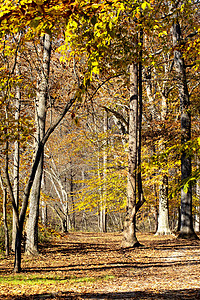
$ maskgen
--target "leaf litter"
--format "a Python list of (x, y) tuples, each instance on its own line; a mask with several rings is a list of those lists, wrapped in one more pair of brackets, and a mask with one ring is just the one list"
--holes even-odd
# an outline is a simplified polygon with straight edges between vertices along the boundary
[(164, 236), (156, 236), (152, 234), (143, 234), (139, 233), (137, 236), (142, 246), (125, 250), (120, 248), (121, 238), (121, 233), (69, 233), (53, 239), (51, 243), (40, 245), (40, 254), (36, 256), (31, 256), (23, 255), (22, 264), (23, 273), (19, 274), (12, 274), (13, 262), (13, 256), (6, 258), (2, 256), (0, 263), (0, 299), (113, 299), (200, 299), (200, 241), (189, 241), (176, 239), (174, 235)]

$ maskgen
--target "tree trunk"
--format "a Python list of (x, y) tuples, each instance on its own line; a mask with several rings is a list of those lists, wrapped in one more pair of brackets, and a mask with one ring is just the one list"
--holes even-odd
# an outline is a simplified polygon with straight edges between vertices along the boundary
[(31, 189), (30, 201), (29, 210), (30, 208), (27, 226), (26, 237), (26, 253), (34, 255), (38, 253), (38, 226), (39, 210), (39, 206), (40, 192), (42, 176), (43, 164), (43, 153), (40, 159), (40, 160), (33, 184), (32, 191)]
[[(166, 235), (171, 234), (171, 231), (169, 225), (169, 218), (168, 199), (168, 176), (164, 174), (164, 176), (162, 173), (162, 184), (160, 184), (159, 189), (159, 203), (158, 222), (158, 227), (156, 233), (156, 235)], [(167, 100), (165, 96), (163, 94), (162, 96), (162, 104), (161, 117), (161, 121), (165, 122), (163, 121), (165, 120), (168, 109), (167, 108)], [(161, 151), (165, 149), (165, 145), (161, 145), (160, 149)], [(165, 164), (167, 165), (167, 160), (166, 158)]]
[(169, 226), (168, 206), (168, 177), (165, 175), (164, 174), (162, 185), (160, 186), (159, 195), (159, 208), (158, 223), (158, 227), (156, 233), (156, 235), (164, 235), (171, 234), (171, 232)]
[(72, 227), (75, 231), (76, 227), (76, 221), (75, 210), (74, 195), (74, 179), (73, 181), (74, 176), (72, 166), (72, 162), (70, 162), (70, 192), (72, 207)]
[(7, 220), (7, 190), (3, 185), (3, 181), (0, 177), (1, 183), (3, 194), (3, 221), (4, 227), (5, 243), (5, 255), (8, 256), (9, 254), (9, 234)]
[[(43, 225), (44, 226), (46, 227), (48, 222), (47, 217), (48, 219), (47, 210), (47, 204), (45, 200), (43, 198), (41, 201), (41, 221)], [(41, 185), (41, 188), (44, 194), (45, 194), (46, 190), (46, 174), (44, 171), (43, 173)]]
[(15, 255), (14, 272), (21, 272), (21, 246), (22, 234), (23, 226), (27, 210), (30, 193), (35, 176), (40, 159), (41, 156), (44, 150), (44, 147), (50, 136), (63, 119), (77, 99), (76, 95), (70, 99), (67, 103), (63, 111), (59, 117), (52, 123), (46, 132), (44, 137), (41, 142), (39, 142), (37, 151), (36, 152), (33, 163), (28, 180), (25, 186), (22, 200), (22, 204), (20, 214), (16, 206), (15, 200), (9, 174), (8, 161), (8, 142), (6, 142), (6, 156), (5, 160), (6, 164), (5, 169), (5, 174), (6, 184), (9, 191), (16, 220), (17, 228), (17, 234), (15, 251)]
[[(65, 175), (65, 187), (62, 187), (62, 194), (63, 200), (62, 204), (64, 213), (66, 226), (65, 229), (65, 233), (67, 233), (70, 229), (71, 224), (70, 226), (69, 210), (68, 195), (66, 191), (67, 187), (67, 179)], [(60, 182), (61, 184), (61, 181)]]
[(20, 228), (21, 229), (17, 228), (16, 237), (15, 242), (16, 240), (15, 251), (15, 255), (14, 268), (14, 272), (17, 273), (21, 272), (21, 250), (22, 236), (22, 232), (23, 228), (20, 227)]
[[(195, 230), (196, 232), (200, 232), (200, 179), (197, 179), (196, 184), (196, 191), (197, 203), (198, 203), (196, 208), (195, 223)], [(197, 158), (197, 162), (196, 162), (198, 170), (200, 167), (200, 161), (198, 157)]]
[(155, 232), (157, 232), (158, 228), (158, 209), (156, 205), (155, 208), (155, 214), (154, 212), (155, 220)]
[[(101, 174), (100, 170), (101, 166), (100, 155), (100, 143), (98, 139), (98, 161), (97, 165), (98, 175), (98, 179), (100, 183), (101, 180)], [(102, 232), (103, 231), (102, 226), (102, 215), (101, 206), (99, 203), (98, 208), (98, 227), (100, 232)], [(103, 194), (101, 185), (98, 189), (99, 195), (100, 203), (102, 203)]]
[(47, 205), (45, 201), (42, 201), (41, 204), (41, 221), (43, 225), (43, 226), (47, 227), (48, 221), (48, 220)]
[(102, 198), (102, 203), (100, 213), (100, 231), (103, 232), (107, 232), (107, 211), (106, 207), (107, 197), (107, 185), (106, 181), (107, 173), (107, 161), (108, 157), (107, 153), (108, 141), (107, 133), (108, 129), (108, 113), (105, 109), (104, 114), (104, 127), (105, 143), (103, 151), (103, 181)]
[(99, 223), (100, 232), (107, 232), (107, 215), (106, 208), (104, 208), (100, 210), (99, 215), (100, 221), (99, 219), (100, 225)]
[[(14, 165), (13, 170), (14, 182), (13, 191), (17, 209), (18, 209), (19, 205), (19, 149), (20, 145), (18, 140), (15, 141), (14, 160)], [(19, 120), (21, 104), (21, 99), (20, 86), (17, 86), (16, 89), (16, 106), (15, 119), (18, 125), (19, 125)], [(15, 242), (16, 237), (16, 233), (17, 227), (16, 220), (14, 216), (14, 210), (13, 212), (13, 217), (12, 236), (12, 242), (11, 247), (12, 251), (15, 251), (15, 247), (16, 241)], [(20, 71), (18, 63), (16, 66), (16, 75), (18, 76), (20, 75)], [(18, 132), (19, 134), (19, 130), (17, 128)]]
[[(45, 132), (46, 108), (48, 93), (48, 83), (50, 63), (50, 58), (51, 48), (50, 37), (47, 33), (43, 37), (43, 63), (41, 72), (41, 76), (40, 80), (38, 84), (38, 88), (36, 104), (36, 117), (37, 131), (37, 135), (36, 139), (38, 143), (43, 139)], [(30, 198), (30, 208), (28, 222), (27, 230), (26, 251), (29, 254), (38, 254), (38, 229), (39, 207), (40, 192), (41, 186), (41, 182), (43, 170), (43, 161), (44, 157), (43, 153), (42, 153), (33, 184), (31, 193)]]
[(136, 201), (137, 193), (136, 189), (137, 181), (137, 158), (138, 152), (137, 154), (138, 149), (137, 148), (138, 144), (137, 140), (138, 126), (138, 65), (134, 64), (130, 66), (130, 93), (129, 116), (129, 145), (128, 168), (128, 172), (127, 195), (127, 202), (126, 215), (124, 225), (123, 237), (122, 242), (122, 247), (127, 248), (136, 246), (138, 243), (136, 236), (136, 223), (135, 225), (136, 217)]
[(199, 218), (200, 211), (200, 207), (198, 206), (197, 205), (196, 210), (194, 221), (194, 229), (196, 232), (200, 232), (200, 216)]
[[(191, 138), (191, 116), (189, 108), (189, 95), (186, 76), (186, 70), (183, 57), (180, 49), (179, 45), (181, 41), (181, 30), (180, 25), (177, 20), (173, 25), (172, 32), (173, 40), (173, 44), (175, 48), (174, 53), (174, 62), (175, 70), (177, 75), (179, 95), (180, 102), (181, 120), (181, 143), (183, 147)], [(190, 184), (186, 192), (182, 186), (181, 191), (181, 225), (180, 229), (179, 238), (192, 239), (198, 238), (193, 229), (192, 210), (192, 188)], [(181, 156), (181, 176), (182, 184), (184, 184), (184, 181), (191, 176), (191, 156), (184, 149)]]
[[(164, 174), (163, 176), (162, 174), (162, 183), (159, 188), (159, 208), (158, 223), (158, 227), (156, 233), (158, 235), (166, 235), (171, 234), (171, 231), (169, 225), (169, 218), (168, 197), (168, 176)], [(164, 80), (161, 94), (162, 96), (161, 120), (163, 123), (166, 119), (168, 111), (168, 107), (167, 103), (168, 103), (167, 96), (165, 96), (169, 93), (164, 92), (162, 92), (166, 90), (166, 83)], [(165, 144), (164, 146), (162, 142), (161, 144), (161, 151), (165, 149)], [(166, 66), (165, 71), (165, 75), (169, 72)], [(166, 158), (165, 163), (167, 166), (167, 160)]]
[(196, 183), (196, 196), (198, 200), (197, 199), (198, 203), (198, 206), (196, 206), (195, 222), (195, 225), (194, 223), (195, 230), (196, 232), (200, 232), (200, 205), (199, 207), (200, 199), (200, 180), (198, 179)]
[(143, 101), (142, 103), (143, 98), (143, 94), (142, 89), (143, 89), (142, 78), (142, 57), (143, 37), (143, 30), (141, 27), (140, 32), (140, 40), (141, 48), (139, 52), (139, 56), (138, 73), (138, 90), (139, 95), (138, 119), (138, 126), (137, 131), (138, 129), (137, 150), (137, 159), (138, 173), (137, 177), (138, 183), (138, 196), (137, 211), (138, 211), (145, 201), (143, 191), (142, 182), (141, 163), (141, 159), (142, 139), (142, 125), (143, 105)]

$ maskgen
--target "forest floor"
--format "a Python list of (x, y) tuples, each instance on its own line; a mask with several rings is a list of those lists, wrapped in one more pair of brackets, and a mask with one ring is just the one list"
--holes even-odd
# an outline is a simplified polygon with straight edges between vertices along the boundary
[(52, 239), (51, 242), (41, 245), (40, 250), (40, 254), (36, 256), (27, 256), (23, 254), (22, 263), (23, 272), (19, 274), (12, 274), (13, 262), (13, 255), (8, 258), (0, 254), (0, 299), (119, 299), (200, 299), (200, 241), (192, 241), (178, 240), (173, 236), (155, 236), (152, 234), (138, 234), (137, 236), (142, 246), (134, 249), (124, 250), (120, 249), (120, 244), (122, 236), (121, 233), (109, 233), (105, 234), (95, 233), (71, 233)]

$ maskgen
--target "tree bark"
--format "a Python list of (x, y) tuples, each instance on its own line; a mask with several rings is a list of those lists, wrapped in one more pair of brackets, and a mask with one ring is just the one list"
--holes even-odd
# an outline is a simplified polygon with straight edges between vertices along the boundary
[(159, 190), (159, 208), (158, 223), (158, 227), (156, 233), (156, 235), (164, 235), (171, 234), (171, 232), (169, 226), (168, 204), (168, 179), (167, 175), (163, 175), (162, 181), (163, 179), (162, 185), (160, 185)]
[(102, 197), (102, 203), (100, 211), (100, 228), (101, 232), (107, 232), (107, 211), (106, 207), (107, 197), (106, 176), (107, 176), (106, 172), (107, 168), (107, 161), (108, 157), (107, 153), (108, 141), (107, 135), (108, 127), (108, 112), (106, 109), (104, 112), (104, 129), (105, 141), (103, 151), (103, 178), (104, 184), (103, 182)]
[[(13, 191), (17, 209), (18, 209), (19, 205), (19, 152), (20, 144), (18, 140), (15, 141), (14, 160), (14, 165), (13, 170), (14, 182)], [(16, 106), (15, 119), (19, 126), (19, 120), (21, 104), (21, 97), (20, 86), (17, 86), (16, 89)], [(17, 227), (16, 220), (14, 216), (14, 210), (13, 213), (13, 217), (12, 236), (12, 242), (11, 247), (12, 251), (15, 251), (15, 245), (16, 243), (15, 238), (16, 240)], [(20, 69), (18, 63), (16, 65), (16, 75), (19, 76), (20, 74)], [(18, 128), (18, 132), (19, 134), (19, 130)]]
[[(200, 179), (197, 179), (196, 184), (196, 195), (197, 201), (196, 212), (194, 226), (196, 228), (194, 228), (196, 232), (200, 232)], [(198, 169), (200, 169), (200, 160), (198, 156), (196, 159), (196, 164)]]
[(71, 221), (72, 227), (75, 231), (76, 229), (76, 220), (75, 209), (74, 194), (74, 178), (75, 174), (74, 176), (73, 171), (72, 161), (70, 161), (70, 195), (71, 199), (72, 211), (72, 219)]
[[(51, 46), (50, 37), (48, 34), (44, 34), (43, 39), (43, 62), (40, 80), (39, 78), (38, 89), (36, 103), (36, 117), (37, 131), (37, 135), (36, 139), (38, 143), (43, 139), (45, 132), (46, 109), (48, 93), (48, 83), (50, 63)], [(43, 169), (43, 164), (44, 156), (42, 152), (33, 184), (31, 193), (30, 198), (30, 208), (26, 235), (27, 239), (26, 240), (26, 253), (31, 254), (38, 254), (38, 228), (39, 208), (40, 192), (41, 188), (41, 184)]]
[(137, 163), (138, 167), (138, 173), (137, 177), (138, 181), (138, 196), (137, 211), (138, 211), (145, 201), (142, 184), (141, 162), (141, 158), (142, 140), (142, 125), (143, 105), (143, 95), (142, 88), (143, 90), (142, 77), (142, 57), (143, 37), (143, 30), (141, 27), (140, 32), (140, 40), (141, 48), (139, 52), (139, 56), (138, 73), (138, 90), (139, 95), (138, 119), (138, 138), (137, 143), (138, 141), (138, 147), (137, 151), (138, 159)]
[(126, 215), (124, 225), (123, 237), (122, 242), (122, 247), (125, 248), (133, 247), (137, 245), (138, 241), (136, 237), (136, 223), (135, 225), (136, 217), (136, 203), (137, 193), (136, 189), (137, 181), (137, 169), (138, 141), (137, 137), (138, 133), (138, 64), (136, 63), (130, 66), (130, 88), (129, 121), (129, 145), (128, 168), (128, 172), (127, 195), (127, 202)]
[(8, 256), (9, 254), (9, 234), (7, 220), (7, 190), (4, 186), (2, 176), (1, 178), (1, 173), (0, 176), (0, 184), (2, 189), (3, 195), (3, 221), (4, 227), (5, 243), (5, 255)]
[(5, 241), (5, 255), (8, 256), (9, 254), (9, 234), (7, 220), (7, 208), (6, 210), (7, 204), (7, 190), (8, 189), (4, 188), (3, 195), (3, 221), (4, 225)]
[[(166, 174), (162, 174), (162, 182), (159, 187), (159, 204), (158, 223), (158, 227), (156, 233), (156, 235), (166, 235), (171, 234), (171, 231), (169, 225), (169, 219), (168, 198), (168, 177)], [(167, 116), (168, 108), (167, 102), (167, 98), (164, 92), (160, 92), (162, 93), (162, 104), (160, 117), (162, 122), (164, 122)], [(161, 143), (160, 150), (161, 151), (165, 150), (165, 144)], [(163, 91), (165, 90), (166, 90), (166, 85), (165, 87), (166, 82), (163, 82)], [(167, 166), (167, 159), (165, 159), (165, 163)], [(169, 71), (165, 69), (165, 74)]]
[[(45, 226), (46, 228), (48, 221), (47, 205), (47, 204), (45, 200), (42, 200), (41, 203), (41, 221), (44, 227)], [(43, 173), (42, 181), (41, 186), (44, 194), (46, 191), (46, 173)]]
[[(177, 20), (173, 25), (172, 32), (173, 40), (173, 44), (175, 48), (174, 53), (174, 62), (175, 70), (177, 75), (179, 96), (180, 101), (181, 121), (181, 143), (183, 147), (181, 158), (181, 176), (182, 184), (184, 185), (185, 180), (191, 176), (192, 167), (191, 164), (191, 156), (184, 150), (184, 146), (191, 138), (191, 117), (189, 105), (189, 95), (187, 83), (185, 63), (181, 51), (181, 29), (180, 25)], [(179, 238), (190, 239), (194, 239), (198, 238), (193, 229), (192, 210), (192, 188), (190, 184), (186, 192), (182, 186), (181, 191), (181, 225), (180, 229)]]

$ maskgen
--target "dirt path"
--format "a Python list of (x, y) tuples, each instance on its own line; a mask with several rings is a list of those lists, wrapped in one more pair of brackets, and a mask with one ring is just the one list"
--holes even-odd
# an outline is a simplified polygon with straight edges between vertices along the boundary
[(148, 234), (138, 234), (138, 238), (143, 246), (139, 248), (124, 251), (120, 249), (121, 234), (71, 233), (56, 239), (49, 244), (47, 248), (41, 247), (41, 254), (36, 257), (23, 256), (23, 261), (22, 266), (23, 270), (22, 274), (12, 274), (12, 270), (13, 258), (0, 260), (0, 299), (200, 299), (200, 241), (188, 241), (178, 240), (174, 237), (158, 237)]

